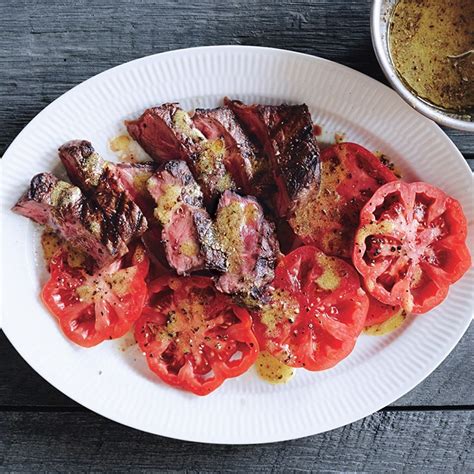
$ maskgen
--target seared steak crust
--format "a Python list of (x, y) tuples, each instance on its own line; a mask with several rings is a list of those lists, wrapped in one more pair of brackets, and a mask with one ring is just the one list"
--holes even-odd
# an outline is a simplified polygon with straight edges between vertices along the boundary
[(106, 165), (105, 161), (95, 151), (91, 143), (86, 140), (73, 140), (63, 144), (58, 150), (60, 158), (72, 183), (79, 187), (86, 193), (90, 193), (98, 186), (102, 174)]
[(49, 173), (42, 173), (37, 175), (31, 180), (30, 187), (13, 208), (14, 211), (39, 223), (48, 225), (57, 230), (63, 238), (90, 257), (91, 268), (100, 268), (125, 254), (128, 250), (127, 246), (117, 231), (116, 226), (95, 203), (85, 197), (79, 188), (63, 181), (58, 180), (55, 176)]
[(227, 269), (227, 257), (221, 244), (217, 239), (215, 227), (214, 223), (205, 209), (194, 208), (193, 216), (194, 226), (195, 226), (197, 237), (201, 247), (201, 252), (204, 258), (205, 266), (206, 269), (213, 270), (220, 272), (225, 272)]
[(278, 192), (273, 197), (273, 203), (278, 217), (284, 217), (290, 215), (292, 211), (306, 199), (309, 190), (319, 186), (319, 148), (312, 132), (312, 120), (306, 105), (246, 105), (238, 101), (225, 100), (226, 105), (232, 109), (242, 123), (244, 128), (260, 149), (265, 157), (267, 167), (271, 168)]
[[(49, 223), (51, 219), (52, 201), (51, 196), (54, 189), (59, 181), (55, 176), (49, 173), (41, 173), (32, 178), (28, 189), (20, 198), (12, 209), (13, 211), (38, 223), (45, 225)], [(81, 195), (80, 190), (77, 190), (78, 195)]]
[(307, 106), (303, 104), (291, 106), (286, 105), (274, 106), (262, 106), (261, 111), (264, 122), (268, 130), (268, 135), (273, 146), (274, 154), (274, 164), (277, 168), (277, 175), (282, 177), (290, 201), (296, 201), (302, 192), (315, 183), (319, 183), (319, 148), (313, 133), (313, 126), (310, 114)]
[(114, 164), (104, 161), (87, 140), (73, 140), (62, 145), (59, 149), (59, 155), (72, 182), (81, 188), (90, 199), (97, 203), (109, 220), (118, 236), (127, 244), (133, 239), (143, 234), (147, 228), (147, 221), (139, 207), (130, 197), (120, 180)]
[(127, 244), (137, 237), (141, 236), (147, 230), (147, 220), (138, 206), (130, 197), (120, 183), (115, 173), (110, 167), (106, 167), (102, 175), (98, 186), (94, 196), (96, 201), (116, 227), (118, 233)]

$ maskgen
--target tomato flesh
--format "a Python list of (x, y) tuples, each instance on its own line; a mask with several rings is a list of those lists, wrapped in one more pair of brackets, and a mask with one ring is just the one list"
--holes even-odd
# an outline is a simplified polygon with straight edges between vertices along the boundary
[(166, 383), (192, 392), (198, 395), (206, 395), (221, 385), (225, 379), (242, 375), (255, 361), (258, 354), (258, 343), (252, 331), (251, 317), (245, 309), (237, 306), (225, 295), (217, 292), (211, 279), (206, 277), (190, 277), (182, 278), (163, 276), (151, 283), (149, 301), (135, 327), (135, 337), (141, 349), (146, 355), (149, 368)]
[(301, 208), (297, 208), (294, 215), (289, 219), (294, 231), (307, 244), (313, 244), (317, 246), (327, 254), (341, 257), (350, 258), (354, 234), (358, 226), (360, 210), (378, 188), (385, 183), (397, 180), (396, 175), (389, 169), (372, 153), (359, 145), (352, 143), (342, 143), (325, 148), (321, 153), (321, 180), (319, 188)]
[(398, 306), (384, 304), (376, 299), (372, 295), (368, 294), (369, 302), (369, 306), (365, 323), (365, 326), (368, 327), (375, 325), (381, 324), (402, 311), (402, 309)]
[(128, 332), (134, 322), (140, 315), (146, 299), (147, 291), (145, 280), (148, 270), (148, 260), (142, 246), (137, 246), (122, 259), (99, 271), (92, 275), (87, 274), (84, 269), (70, 266), (68, 262), (67, 253), (62, 251), (53, 256), (50, 262), (50, 278), (42, 290), (41, 297), (48, 310), (56, 317), (65, 335), (73, 342), (84, 347), (92, 347), (105, 340), (119, 338)]
[(367, 290), (380, 302), (390, 305), (400, 305), (406, 312), (425, 313), (441, 302), (447, 296), (449, 285), (458, 280), (471, 266), (471, 258), (465, 242), (467, 231), (466, 219), (458, 202), (433, 186), (420, 182), (411, 183), (393, 182), (385, 185), (379, 189), (361, 211), (360, 224), (356, 234), (352, 257), (355, 267), (363, 277)]
[(314, 246), (303, 246), (295, 250), (283, 258), (277, 266), (271, 299), (253, 319), (260, 345), (285, 364), (292, 367), (303, 367), (309, 370), (323, 370), (334, 366), (348, 355), (352, 350), (358, 337), (364, 326), (368, 305), (368, 299), (361, 287), (358, 275), (350, 265), (341, 259), (334, 257), (329, 257)]

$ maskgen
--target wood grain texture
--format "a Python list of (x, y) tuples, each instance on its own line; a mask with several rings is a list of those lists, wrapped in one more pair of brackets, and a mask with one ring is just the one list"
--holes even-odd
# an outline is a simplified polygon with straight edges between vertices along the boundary
[[(139, 57), (173, 49), (204, 45), (227, 44), (257, 45), (294, 50), (320, 56), (349, 66), (385, 82), (371, 46), (369, 18), (370, 0), (268, 1), (225, 1), (202, 0), (198, 2), (176, 2), (171, 0), (131, 2), (123, 0), (76, 1), (73, 6), (67, 1), (2, 1), (0, 19), (0, 122), (2, 126), (0, 137), (0, 156), (18, 133), (39, 111), (71, 87), (108, 68)], [(447, 131), (463, 153), (474, 153), (474, 140), (466, 132)]]
[[(474, 405), (474, 393), (472, 389), (474, 385), (473, 357), (472, 348), (474, 344), (474, 327), (471, 327), (455, 349), (441, 365), (424, 381), (406, 395), (392, 404), (392, 408), (430, 406), (441, 407)], [(21, 357), (13, 348), (2, 332), (0, 332), (0, 379), (6, 383), (0, 383), (0, 409), (7, 407), (48, 407), (52, 409), (56, 408), (79, 407), (76, 403), (64, 395), (39, 376)]]
[(414, 411), (409, 413), (393, 412), (378, 413), (340, 429), (307, 438), (275, 444), (255, 446), (202, 445), (163, 438), (128, 429), (91, 413), (22, 413), (16, 412), (0, 413), (0, 470), (39, 472), (65, 472), (80, 472), (145, 471), (230, 472), (284, 472), (293, 471), (344, 472), (472, 472), (474, 468), (473, 431), (474, 413), (469, 411), (427, 412)]

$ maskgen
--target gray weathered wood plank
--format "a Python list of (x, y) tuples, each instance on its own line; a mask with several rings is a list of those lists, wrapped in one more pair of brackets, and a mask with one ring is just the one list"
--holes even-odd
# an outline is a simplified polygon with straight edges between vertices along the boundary
[[(270, 0), (221, 2), (213, 0), (205, 0), (193, 3), (164, 0), (158, 3), (103, 0), (92, 3), (82, 0), (76, 1), (73, 6), (67, 1), (33, 2), (21, 0), (10, 3), (3, 0), (1, 4), (0, 25), (0, 121), (2, 128), (0, 135), (0, 156), (18, 133), (42, 108), (73, 86), (95, 74), (115, 65), (143, 56), (173, 49), (204, 45), (227, 44), (245, 44), (289, 49), (316, 55), (342, 63), (384, 81), (371, 46), (369, 19), (370, 1), (350, 0), (294, 0), (286, 2), (274, 2)], [(446, 131), (463, 153), (474, 153), (474, 139), (464, 132)]]
[(473, 429), (474, 413), (470, 411), (428, 412), (415, 411), (406, 413), (398, 412), (378, 413), (340, 429), (314, 436), (275, 445), (244, 446), (208, 445), (185, 442), (159, 437), (129, 429), (90, 413), (30, 413), (8, 412), (0, 413), (0, 470), (37, 472), (66, 471), (82, 471), (105, 472), (130, 470), (147, 472), (152, 470), (202, 472), (283, 472), (287, 471), (352, 472), (474, 472)]
[[(474, 405), (474, 393), (472, 389), (474, 385), (473, 357), (472, 348), (474, 341), (474, 327), (471, 327), (455, 349), (441, 365), (423, 382), (408, 394), (391, 405), (398, 407), (423, 406), (459, 406)], [(4, 335), (0, 331), (0, 380), (7, 382), (0, 384), (0, 407), (34, 407), (71, 407), (78, 405), (53, 387), (34, 372), (13, 348)]]

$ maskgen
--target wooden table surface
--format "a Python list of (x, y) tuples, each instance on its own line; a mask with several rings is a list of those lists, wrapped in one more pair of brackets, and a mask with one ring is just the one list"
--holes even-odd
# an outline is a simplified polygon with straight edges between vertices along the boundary
[[(114, 423), (79, 406), (41, 379), (17, 354), (4, 335), (0, 334), (0, 471), (80, 471), (145, 470), (231, 471), (261, 472), (287, 470), (350, 471), (386, 471), (431, 472), (437, 470), (460, 472), (474, 471), (473, 429), (474, 383), (473, 358), (474, 328), (471, 328), (451, 354), (433, 374), (411, 392), (385, 409), (351, 425), (323, 434), (288, 442), (258, 446), (204, 445), (178, 441), (142, 433)], [(131, 2), (108, 0), (88, 2), (0, 0), (0, 156), (24, 126), (43, 108), (74, 85), (108, 68), (139, 57), (173, 49), (204, 45), (227, 44), (259, 45), (294, 50), (320, 56), (344, 64), (385, 82), (371, 47), (369, 20), (370, 2), (361, 0), (291, 1), (203, 1), (199, 2), (149, 1)], [(473, 167), (474, 137), (466, 133), (446, 131)]]

